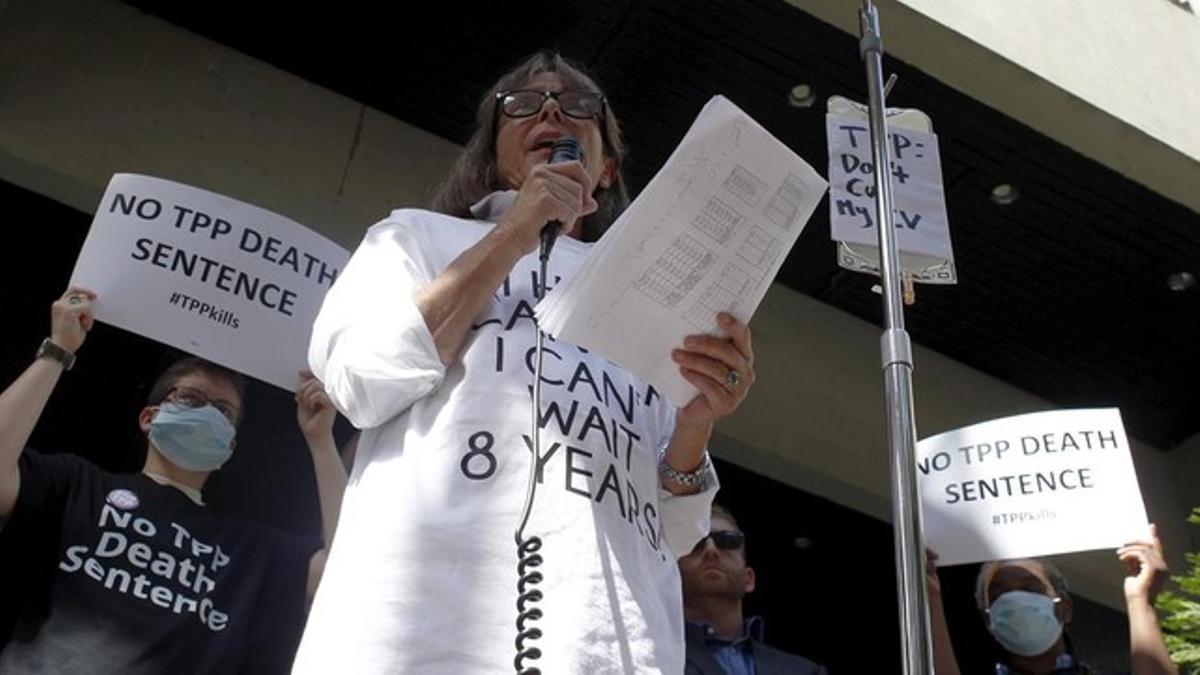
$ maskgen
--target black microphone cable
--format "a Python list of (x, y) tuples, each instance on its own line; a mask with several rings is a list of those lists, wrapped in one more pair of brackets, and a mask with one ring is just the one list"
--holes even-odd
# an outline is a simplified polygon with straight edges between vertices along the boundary
[[(544, 593), (536, 587), (543, 581), (544, 575), (536, 569), (544, 563), (544, 558), (539, 552), (544, 542), (536, 535), (526, 537), (524, 531), (530, 517), (535, 496), (538, 464), (540, 457), (540, 414), (544, 334), (536, 324), (535, 318), (536, 339), (534, 377), (532, 391), (532, 455), (525, 499), (519, 523), (514, 534), (518, 557), (517, 611), (514, 668), (519, 675), (540, 675), (541, 671), (535, 666), (526, 667), (524, 662), (538, 660), (543, 652), (537, 647), (526, 644), (542, 638), (542, 629), (529, 625), (543, 618), (543, 611), (535, 605), (543, 599)], [(559, 221), (551, 221), (542, 228), (539, 255), (540, 272), (535, 289), (535, 298), (541, 300), (547, 291), (548, 259), (562, 225)], [(582, 151), (575, 138), (563, 137), (553, 142), (549, 163), (582, 160)]]

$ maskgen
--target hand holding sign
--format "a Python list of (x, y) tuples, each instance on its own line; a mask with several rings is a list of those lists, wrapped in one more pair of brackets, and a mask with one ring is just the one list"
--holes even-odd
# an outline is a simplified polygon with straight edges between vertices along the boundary
[(924, 565), (928, 595), (932, 598), (940, 598), (941, 589), (940, 582), (940, 578), (937, 572), (937, 562), (939, 558), (938, 554), (932, 549), (926, 548), (925, 551)]
[(1127, 602), (1144, 601), (1152, 606), (1164, 580), (1168, 577), (1169, 571), (1164, 559), (1161, 545), (1155, 524), (1149, 524), (1149, 537), (1125, 544), (1117, 552), (1118, 558), (1125, 564), (1127, 575), (1124, 581), (1124, 590)]
[(52, 304), (51, 313), (51, 331), (50, 338), (52, 342), (73, 354), (81, 347), (94, 322), (92, 301), (96, 299), (96, 294), (90, 290), (76, 286), (70, 286), (59, 299)]
[(324, 386), (309, 370), (302, 370), (300, 374), (300, 383), (295, 390), (297, 421), (302, 433), (311, 446), (318, 441), (332, 440), (332, 430), (336, 416), (336, 409), (324, 390)]

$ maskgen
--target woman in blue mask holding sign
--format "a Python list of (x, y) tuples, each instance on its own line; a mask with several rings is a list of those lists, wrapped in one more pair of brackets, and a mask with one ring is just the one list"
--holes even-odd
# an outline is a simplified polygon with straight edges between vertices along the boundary
[[(1072, 614), (1072, 604), (1066, 579), (1051, 563), (1036, 558), (987, 562), (981, 567), (976, 586), (976, 601), (1000, 655), (994, 667), (996, 675), (1047, 675), (1090, 674), (1095, 672), (1078, 660), (1066, 630)], [(1167, 572), (1158, 538), (1152, 525), (1149, 538), (1127, 544), (1116, 552), (1127, 571), (1124, 587), (1130, 626), (1131, 667), (1133, 675), (1176, 675), (1178, 670), (1170, 662), (1153, 606), (1155, 597)]]

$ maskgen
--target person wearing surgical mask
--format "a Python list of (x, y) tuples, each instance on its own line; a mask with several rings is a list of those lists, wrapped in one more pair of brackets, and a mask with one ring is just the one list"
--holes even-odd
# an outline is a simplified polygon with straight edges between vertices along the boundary
[[(1078, 660), (1066, 629), (1071, 619), (1072, 603), (1066, 579), (1051, 562), (1038, 559), (1017, 559), (986, 562), (981, 568), (976, 583), (976, 601), (989, 632), (996, 644), (999, 658), (994, 667), (995, 675), (1062, 675), (1097, 673)], [(1177, 675), (1177, 669), (1171, 664), (1153, 606), (1156, 594), (1167, 573), (1156, 531), (1151, 524), (1148, 538), (1130, 543), (1117, 550), (1117, 554), (1127, 571), (1124, 587), (1130, 626), (1131, 664), (1133, 675)]]
[(71, 368), (93, 322), (94, 292), (73, 286), (52, 305), (50, 335), (39, 347), (32, 363), (0, 396), (0, 551), (14, 591), (4, 596), (6, 621), (14, 621), (11, 638), (0, 653), (0, 672), (192, 673), (287, 672), (308, 606), (320, 578), (346, 480), (332, 438), (335, 412), (319, 381), (305, 373), (296, 393), (297, 420), (312, 455), (321, 504), (324, 542), (217, 515), (205, 505), (201, 491), (208, 478), (232, 457), (243, 412), (244, 380), (240, 374), (196, 357), (175, 362), (157, 379), (137, 420), (147, 439), (146, 459), (139, 474), (111, 474), (70, 453), (42, 454), (24, 448), (57, 383)]

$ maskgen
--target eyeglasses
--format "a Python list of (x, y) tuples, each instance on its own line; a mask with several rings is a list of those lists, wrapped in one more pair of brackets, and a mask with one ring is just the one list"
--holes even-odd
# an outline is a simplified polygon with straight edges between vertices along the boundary
[(198, 390), (191, 387), (180, 386), (172, 389), (168, 392), (164, 400), (189, 408), (199, 408), (210, 405), (228, 419), (231, 423), (236, 425), (238, 410), (234, 405), (223, 400), (210, 398)]
[(605, 100), (602, 94), (586, 91), (564, 91), (558, 92), (523, 89), (499, 92), (496, 96), (500, 112), (511, 118), (522, 118), (532, 116), (539, 113), (547, 100), (554, 99), (563, 113), (570, 117), (578, 119), (592, 119), (602, 116)]
[(722, 530), (720, 531), (712, 531), (706, 537), (701, 539), (694, 547), (693, 553), (698, 553), (705, 547), (707, 540), (711, 539), (715, 547), (720, 550), (740, 550), (743, 546), (745, 542), (745, 534), (737, 530)]

